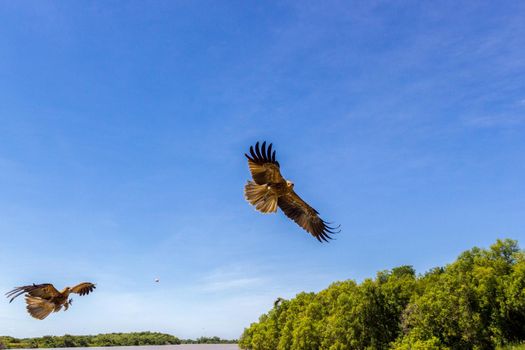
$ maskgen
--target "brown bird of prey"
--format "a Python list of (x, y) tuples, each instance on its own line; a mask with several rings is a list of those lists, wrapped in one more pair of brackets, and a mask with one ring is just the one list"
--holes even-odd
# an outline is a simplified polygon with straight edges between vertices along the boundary
[(319, 213), (296, 194), (294, 190), (294, 183), (285, 179), (280, 172), (280, 164), (276, 161), (275, 154), (275, 149), (272, 153), (272, 143), (266, 149), (266, 142), (263, 142), (261, 148), (258, 141), (254, 147), (250, 145), (250, 155), (245, 154), (253, 180), (247, 183), (244, 190), (245, 198), (259, 211), (263, 213), (272, 213), (276, 212), (278, 207), (291, 219), (321, 242), (331, 239), (330, 235), (339, 232), (337, 227), (332, 227), (326, 222), (319, 217)]
[(96, 287), (94, 283), (84, 282), (72, 287), (67, 287), (59, 292), (53, 285), (48, 283), (44, 284), (36, 284), (18, 287), (7, 293), (6, 296), (10, 299), (10, 303), (17, 297), (25, 293), (25, 298), (27, 305), (27, 310), (32, 317), (42, 320), (48, 316), (52, 312), (59, 312), (64, 306), (64, 311), (67, 311), (72, 302), (72, 298), (68, 300), (70, 293), (75, 293), (81, 296), (86, 295), (93, 291)]

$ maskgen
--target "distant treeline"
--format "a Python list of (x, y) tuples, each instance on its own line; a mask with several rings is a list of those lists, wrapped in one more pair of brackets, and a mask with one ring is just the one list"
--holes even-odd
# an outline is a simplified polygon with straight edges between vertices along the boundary
[(301, 293), (291, 300), (277, 299), (273, 308), (246, 329), (239, 340), (239, 346), (243, 349), (263, 350), (372, 349), (422, 350), (443, 349), (492, 349), (509, 344), (516, 344), (525, 341), (525, 252), (519, 249), (516, 240), (499, 240), (489, 249), (474, 248), (461, 254), (453, 264), (435, 268), (417, 277), (412, 266), (401, 266), (388, 271), (380, 271), (374, 279), (368, 279), (359, 284), (351, 280), (335, 283), (319, 293)]
[(220, 337), (214, 336), (212, 337), (202, 337), (198, 338), (195, 340), (189, 339), (185, 339), (181, 340), (182, 345), (183, 344), (234, 344), (238, 342), (239, 341), (235, 339), (233, 340), (221, 339)]
[(236, 340), (225, 340), (218, 337), (201, 337), (195, 340), (188, 339), (182, 340), (172, 335), (154, 332), (135, 332), (133, 333), (113, 333), (93, 335), (81, 335), (47, 336), (35, 338), (27, 338), (19, 339), (7, 336), (0, 336), (0, 349), (39, 348), (87, 347), (129, 346), (148, 345), (194, 344), (208, 344), (231, 343), (236, 343)]

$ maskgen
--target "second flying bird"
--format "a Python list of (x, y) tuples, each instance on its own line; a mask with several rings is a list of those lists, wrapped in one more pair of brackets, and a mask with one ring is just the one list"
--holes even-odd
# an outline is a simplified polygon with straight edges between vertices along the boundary
[(245, 197), (259, 212), (268, 213), (276, 212), (278, 207), (291, 219), (321, 242), (331, 239), (330, 234), (336, 233), (336, 227), (330, 227), (327, 222), (321, 219), (318, 212), (298, 196), (294, 190), (294, 184), (290, 181), (285, 179), (280, 172), (280, 165), (275, 158), (275, 151), (272, 152), (272, 143), (266, 149), (266, 142), (263, 142), (261, 148), (258, 141), (254, 147), (250, 145), (250, 155), (245, 154), (253, 180), (248, 182), (245, 187)]

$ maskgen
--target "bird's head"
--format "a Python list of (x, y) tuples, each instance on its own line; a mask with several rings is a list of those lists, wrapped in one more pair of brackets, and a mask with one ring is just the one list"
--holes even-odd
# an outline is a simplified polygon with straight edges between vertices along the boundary
[(287, 187), (288, 187), (293, 189), (294, 185), (294, 183), (292, 181), (286, 180)]

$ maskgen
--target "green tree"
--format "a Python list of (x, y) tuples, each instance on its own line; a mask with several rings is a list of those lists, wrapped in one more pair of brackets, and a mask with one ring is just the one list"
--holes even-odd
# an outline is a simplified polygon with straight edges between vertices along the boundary
[(379, 272), (375, 279), (367, 279), (360, 284), (351, 281), (337, 282), (318, 293), (300, 293), (292, 300), (280, 300), (274, 304), (274, 308), (245, 330), (239, 341), (239, 346), (244, 349), (276, 349), (280, 350), (313, 349), (343, 350), (348, 349), (493, 349), (498, 346), (525, 340), (525, 255), (513, 240), (499, 240), (488, 249), (474, 248), (461, 254), (456, 261), (447, 266), (435, 268), (418, 277), (411, 266), (402, 266)]

